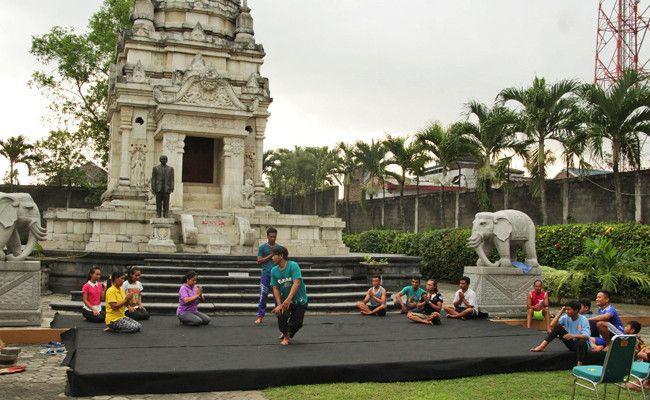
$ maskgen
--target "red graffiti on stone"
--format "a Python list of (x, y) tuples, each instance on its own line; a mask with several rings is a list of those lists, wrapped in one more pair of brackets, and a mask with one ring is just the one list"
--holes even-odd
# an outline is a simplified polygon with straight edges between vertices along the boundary
[(204, 225), (212, 225), (221, 226), (221, 227), (225, 226), (225, 222), (221, 220), (203, 220), (202, 223)]

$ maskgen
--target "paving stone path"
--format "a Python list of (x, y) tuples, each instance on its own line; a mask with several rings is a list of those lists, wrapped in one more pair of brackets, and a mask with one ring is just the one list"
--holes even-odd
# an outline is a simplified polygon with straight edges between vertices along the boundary
[[(22, 350), (17, 365), (28, 365), (25, 372), (7, 375), (0, 375), (0, 399), (5, 400), (39, 400), (62, 399), (68, 398), (64, 393), (66, 381), (66, 373), (67, 367), (60, 366), (65, 355), (57, 355), (49, 356), (39, 353), (43, 348), (39, 346), (21, 346)], [(141, 395), (99, 396), (88, 398), (73, 398), (77, 399), (110, 400), (250, 400), (267, 400), (260, 392), (215, 392), (209, 393), (172, 394), (166, 395)]]

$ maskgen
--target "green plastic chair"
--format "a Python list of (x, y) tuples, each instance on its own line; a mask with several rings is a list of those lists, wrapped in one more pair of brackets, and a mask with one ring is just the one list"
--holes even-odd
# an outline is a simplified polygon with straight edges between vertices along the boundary
[(618, 398), (621, 388), (626, 388), (629, 399), (633, 399), (631, 393), (628, 387), (623, 384), (628, 382), (634, 358), (634, 352), (637, 339), (635, 335), (617, 335), (612, 338), (609, 349), (606, 355), (605, 360), (602, 366), (595, 365), (577, 366), (573, 368), (572, 373), (574, 377), (574, 381), (572, 399), (575, 399), (576, 387), (579, 386), (586, 389), (594, 391), (595, 399), (599, 400), (598, 391), (598, 384), (604, 384), (604, 399), (607, 395), (607, 384), (613, 384), (618, 387)]
[(649, 379), (650, 379), (650, 363), (646, 362), (633, 362), (631, 371), (630, 376), (639, 382), (631, 382), (636, 386), (640, 387), (644, 400), (646, 398), (646, 394), (644, 388), (643, 381)]

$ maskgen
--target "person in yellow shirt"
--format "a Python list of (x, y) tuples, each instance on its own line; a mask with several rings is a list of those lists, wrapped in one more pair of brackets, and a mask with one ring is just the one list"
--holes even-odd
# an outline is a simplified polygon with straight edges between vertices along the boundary
[(105, 296), (106, 306), (106, 315), (105, 322), (108, 327), (104, 330), (108, 332), (125, 333), (132, 333), (139, 332), (141, 328), (141, 324), (131, 318), (125, 316), (126, 307), (133, 298), (133, 293), (125, 294), (122, 287), (126, 275), (122, 272), (115, 272), (110, 275), (111, 286), (106, 292)]

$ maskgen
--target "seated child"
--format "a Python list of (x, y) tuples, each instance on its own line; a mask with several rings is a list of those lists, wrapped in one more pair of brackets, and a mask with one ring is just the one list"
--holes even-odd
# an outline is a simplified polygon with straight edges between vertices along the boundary
[(138, 321), (147, 320), (151, 317), (142, 303), (142, 296), (143, 286), (140, 280), (141, 274), (141, 270), (136, 266), (130, 268), (127, 276), (127, 280), (124, 282), (123, 287), (125, 293), (133, 293), (133, 298), (127, 307), (126, 316)]
[[(636, 321), (629, 321), (624, 327), (622, 333), (629, 335), (638, 335), (641, 329), (640, 323)], [(590, 337), (591, 345), (591, 351), (596, 352), (605, 350), (606, 343), (604, 339), (600, 337)]]
[(386, 302), (387, 294), (385, 289), (380, 285), (381, 279), (378, 275), (371, 277), (372, 287), (368, 290), (364, 299), (356, 304), (362, 315), (386, 316)]
[[(395, 303), (399, 307), (402, 314), (405, 314), (412, 310), (423, 311), (418, 307), (418, 303), (421, 303), (423, 295), (426, 293), (420, 286), (420, 277), (412, 277), (411, 285), (403, 288), (400, 292), (396, 294)], [(407, 297), (404, 300), (403, 296)]]
[(110, 279), (112, 283), (111, 287), (106, 292), (105, 298), (106, 304), (106, 313), (105, 322), (108, 327), (104, 330), (108, 332), (125, 333), (132, 333), (139, 332), (141, 328), (141, 324), (125, 315), (126, 305), (134, 298), (132, 293), (125, 294), (122, 286), (125, 279), (125, 274), (121, 272), (115, 272), (111, 274)]
[(422, 313), (410, 312), (406, 315), (409, 319), (415, 322), (432, 325), (440, 325), (440, 313), (443, 308), (443, 295), (438, 291), (437, 282), (433, 279), (429, 279), (426, 284), (426, 293), (423, 297), (422, 302), (418, 304), (418, 308), (422, 309)]
[(543, 352), (551, 341), (558, 337), (569, 350), (576, 353), (578, 365), (582, 365), (589, 346), (590, 331), (588, 319), (579, 313), (581, 305), (576, 301), (570, 301), (557, 313), (551, 323), (552, 330), (539, 345), (531, 349), (532, 352)]
[(600, 291), (596, 297), (596, 302), (598, 306), (597, 315), (589, 318), (591, 330), (596, 329), (599, 335), (594, 335), (592, 331), (592, 336), (599, 336), (601, 337), (596, 337), (598, 345), (604, 345), (606, 349), (609, 344), (610, 340), (613, 335), (618, 335), (623, 333), (623, 324), (614, 306), (610, 302), (610, 293), (607, 291)]
[(102, 302), (106, 289), (103, 282), (100, 282), (101, 276), (101, 271), (99, 267), (92, 267), (89, 272), (89, 280), (82, 286), (82, 297), (83, 303), (82, 314), (85, 319), (90, 322), (100, 323), (105, 321), (105, 313), (102, 309)]

